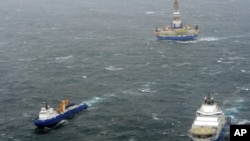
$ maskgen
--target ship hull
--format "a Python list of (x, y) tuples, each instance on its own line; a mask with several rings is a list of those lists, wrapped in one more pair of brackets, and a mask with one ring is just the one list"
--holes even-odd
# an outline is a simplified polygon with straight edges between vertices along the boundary
[(61, 121), (65, 119), (67, 119), (73, 116), (77, 113), (86, 109), (87, 109), (88, 105), (87, 107), (87, 104), (83, 103), (81, 104), (80, 104), (76, 107), (67, 111), (52, 118), (44, 120), (39, 120), (38, 118), (34, 120), (34, 123), (37, 127), (42, 128), (47, 127), (51, 127), (55, 125)]
[(230, 124), (231, 122), (231, 118), (229, 117), (227, 117), (227, 120), (223, 128), (220, 133), (220, 134), (217, 139), (213, 140), (207, 139), (209, 140), (203, 139), (199, 140), (195, 139), (196, 140), (191, 139), (191, 141), (222, 141), (225, 135), (225, 134), (229, 129)]
[(229, 129), (230, 124), (231, 122), (231, 118), (229, 117), (227, 117), (227, 121), (220, 134), (218, 138), (215, 140), (213, 141), (222, 141), (225, 135), (225, 134)]
[(186, 41), (195, 40), (197, 38), (198, 34), (191, 34), (193, 35), (188, 35), (174, 36), (159, 35), (156, 36), (158, 40), (164, 40), (179, 41)]

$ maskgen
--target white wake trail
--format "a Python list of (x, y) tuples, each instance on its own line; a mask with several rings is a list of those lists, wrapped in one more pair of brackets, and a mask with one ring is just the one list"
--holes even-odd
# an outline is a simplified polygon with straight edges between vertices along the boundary
[(85, 103), (90, 107), (94, 105), (108, 100), (113, 97), (115, 97), (115, 95), (113, 94), (106, 94), (108, 95), (104, 95), (100, 97), (93, 97), (92, 99), (85, 101), (82, 102)]

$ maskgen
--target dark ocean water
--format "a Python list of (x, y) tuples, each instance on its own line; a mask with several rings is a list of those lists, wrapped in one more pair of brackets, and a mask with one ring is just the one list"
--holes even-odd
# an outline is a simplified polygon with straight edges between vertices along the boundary
[[(195, 113), (204, 98), (208, 93), (212, 93), (226, 115), (231, 116), (234, 124), (246, 124), (250, 122), (249, 106), (250, 78), (250, 23), (249, 9), (250, 1), (244, 0), (226, 0), (222, 1), (214, 0), (192, 0), (180, 1), (180, 9), (182, 21), (191, 24), (199, 24), (202, 31), (197, 41), (185, 42), (163, 42), (157, 41), (153, 34), (155, 27), (160, 27), (172, 21), (173, 0), (160, 0), (156, 1), (150, 0), (137, 1), (131, 0), (73, 0), (9, 0), (1, 2), (0, 9), (0, 114), (0, 141), (62, 141), (66, 140), (77, 141), (188, 141), (187, 132), (195, 117)], [(43, 131), (37, 130), (32, 121), (37, 117), (43, 101), (48, 101), (52, 107), (56, 108), (61, 100), (66, 98), (75, 103), (85, 101), (90, 105), (89, 109), (79, 114), (69, 121), (62, 127)], [(230, 140), (227, 134), (225, 141)]]

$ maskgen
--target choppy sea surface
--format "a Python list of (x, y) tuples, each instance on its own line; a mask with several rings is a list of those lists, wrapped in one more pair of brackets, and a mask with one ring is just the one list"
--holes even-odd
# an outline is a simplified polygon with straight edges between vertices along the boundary
[[(66, 140), (77, 141), (81, 140), (86, 141), (188, 141), (187, 133), (195, 117), (195, 113), (201, 104), (202, 100), (208, 93), (212, 93), (215, 99), (222, 108), (225, 114), (233, 118), (233, 124), (250, 124), (249, 108), (250, 92), (250, 23), (249, 9), (250, 1), (244, 0), (226, 0), (222, 1), (214, 0), (205, 1), (197, 0), (179, 1), (182, 21), (191, 25), (198, 24), (201, 30), (200, 37), (196, 41), (182, 42), (157, 41), (153, 33), (155, 28), (170, 24), (172, 18), (173, 0), (145, 0), (141, 1), (125, 0), (42, 0), (38, 1), (30, 0), (10, 0), (1, 2), (0, 11), (0, 141), (59, 141)], [(89, 104), (89, 108), (66, 122), (64, 126), (52, 129), (38, 130), (33, 124), (33, 120), (37, 117), (43, 102), (47, 100), (52, 107), (56, 108), (61, 100), (67, 98), (76, 104), (85, 101)], [(223, 141), (229, 141), (228, 132)]]

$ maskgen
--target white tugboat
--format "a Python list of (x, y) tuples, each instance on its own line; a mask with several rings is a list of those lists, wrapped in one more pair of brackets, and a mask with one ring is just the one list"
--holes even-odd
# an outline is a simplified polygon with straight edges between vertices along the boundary
[(191, 129), (189, 130), (188, 135), (191, 139), (193, 141), (221, 141), (223, 138), (225, 133), (228, 129), (231, 121), (231, 118), (225, 116), (220, 108), (214, 100), (212, 96), (208, 95), (209, 96), (205, 97), (203, 102), (201, 106), (197, 111), (195, 120), (192, 125)]

